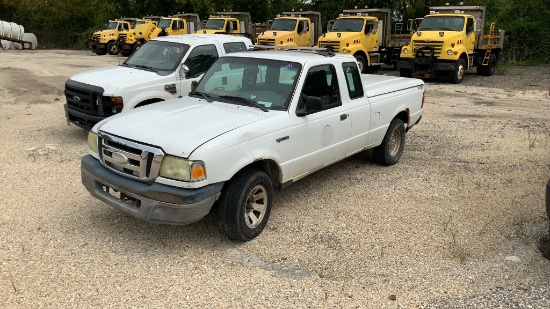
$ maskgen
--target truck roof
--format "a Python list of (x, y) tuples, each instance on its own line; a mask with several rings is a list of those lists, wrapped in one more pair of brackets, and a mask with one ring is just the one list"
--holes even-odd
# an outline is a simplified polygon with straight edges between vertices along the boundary
[(188, 34), (184, 35), (175, 35), (158, 37), (152, 40), (159, 41), (166, 41), (170, 42), (183, 43), (192, 45), (193, 44), (206, 42), (206, 43), (215, 41), (221, 43), (241, 41), (246, 43), (247, 42), (251, 43), (249, 39), (245, 37), (228, 35), (220, 34)]
[(293, 50), (255, 50), (253, 51), (237, 52), (226, 55), (232, 57), (242, 57), (275, 60), (293, 62), (304, 64), (309, 60), (318, 59), (337, 59), (343, 62), (346, 61), (355, 61), (354, 57), (350, 55), (340, 54), (332, 54), (330, 57), (313, 51)]

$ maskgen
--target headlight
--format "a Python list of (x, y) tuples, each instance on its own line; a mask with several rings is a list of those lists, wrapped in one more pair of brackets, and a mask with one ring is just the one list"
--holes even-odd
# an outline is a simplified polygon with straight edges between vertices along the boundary
[(347, 53), (347, 49), (345, 48), (341, 51), (345, 54)]
[(450, 48), (447, 52), (447, 53), (449, 56), (453, 54), (453, 52)]
[(194, 182), (201, 181), (206, 179), (206, 175), (204, 163), (200, 161), (192, 161), (177, 157), (173, 156), (166, 156), (163, 160), (160, 171), (160, 176), (167, 178), (184, 181), (190, 182)]
[(408, 48), (404, 47), (403, 49), (403, 53), (406, 54), (408, 53)]
[(97, 134), (91, 131), (90, 131), (88, 135), (88, 141), (87, 139), (88, 146), (90, 151), (96, 154), (98, 154), (98, 139)]

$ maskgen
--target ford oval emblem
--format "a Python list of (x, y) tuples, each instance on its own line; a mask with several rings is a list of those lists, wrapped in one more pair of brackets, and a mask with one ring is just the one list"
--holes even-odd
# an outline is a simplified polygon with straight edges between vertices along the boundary
[(73, 95), (73, 100), (76, 102), (80, 102), (81, 100), (81, 98), (80, 97), (75, 95), (74, 97)]
[(113, 152), (112, 155), (112, 159), (119, 164), (124, 164), (128, 163), (128, 158), (123, 154), (119, 152)]

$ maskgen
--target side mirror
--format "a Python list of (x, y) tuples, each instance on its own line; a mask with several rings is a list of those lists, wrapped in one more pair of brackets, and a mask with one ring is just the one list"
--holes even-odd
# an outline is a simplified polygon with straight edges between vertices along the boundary
[(296, 111), (297, 116), (301, 117), (304, 116), (321, 111), (322, 111), (322, 102), (320, 97), (312, 96), (306, 96), (304, 104), (304, 108)]
[(182, 63), (180, 66), (179, 73), (179, 77), (182, 79), (186, 79), (188, 78), (190, 69), (189, 68), (187, 65)]

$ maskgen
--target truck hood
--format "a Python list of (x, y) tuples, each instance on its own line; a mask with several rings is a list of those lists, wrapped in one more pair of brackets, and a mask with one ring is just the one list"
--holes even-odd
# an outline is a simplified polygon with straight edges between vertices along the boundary
[(127, 86), (134, 86), (143, 83), (145, 80), (150, 82), (159, 77), (155, 72), (120, 66), (112, 66), (88, 71), (74, 75), (70, 79), (74, 81), (96, 86), (103, 87), (105, 95), (113, 95), (122, 85)]
[[(419, 37), (418, 32), (413, 33), (412, 40), (428, 41), (435, 42), (447, 41), (450, 45), (450, 42), (456, 42), (463, 37), (463, 33), (455, 31), (432, 31), (420, 30), (421, 34)], [(441, 32), (443, 32), (443, 37), (438, 34)]]
[[(323, 35), (319, 40), (319, 42), (339, 42), (345, 39), (347, 41), (353, 40), (357, 38), (360, 38), (361, 34), (361, 32), (327, 32), (324, 37)], [(338, 33), (342, 34), (340, 35), (342, 36), (338, 37)]]
[(216, 137), (240, 127), (274, 115), (274, 112), (264, 112), (255, 108), (218, 102), (208, 102), (202, 99), (188, 97), (157, 103), (112, 116), (96, 125), (93, 130), (105, 132), (127, 139), (154, 146), (160, 147), (168, 154), (179, 156), (186, 158), (198, 147)]

